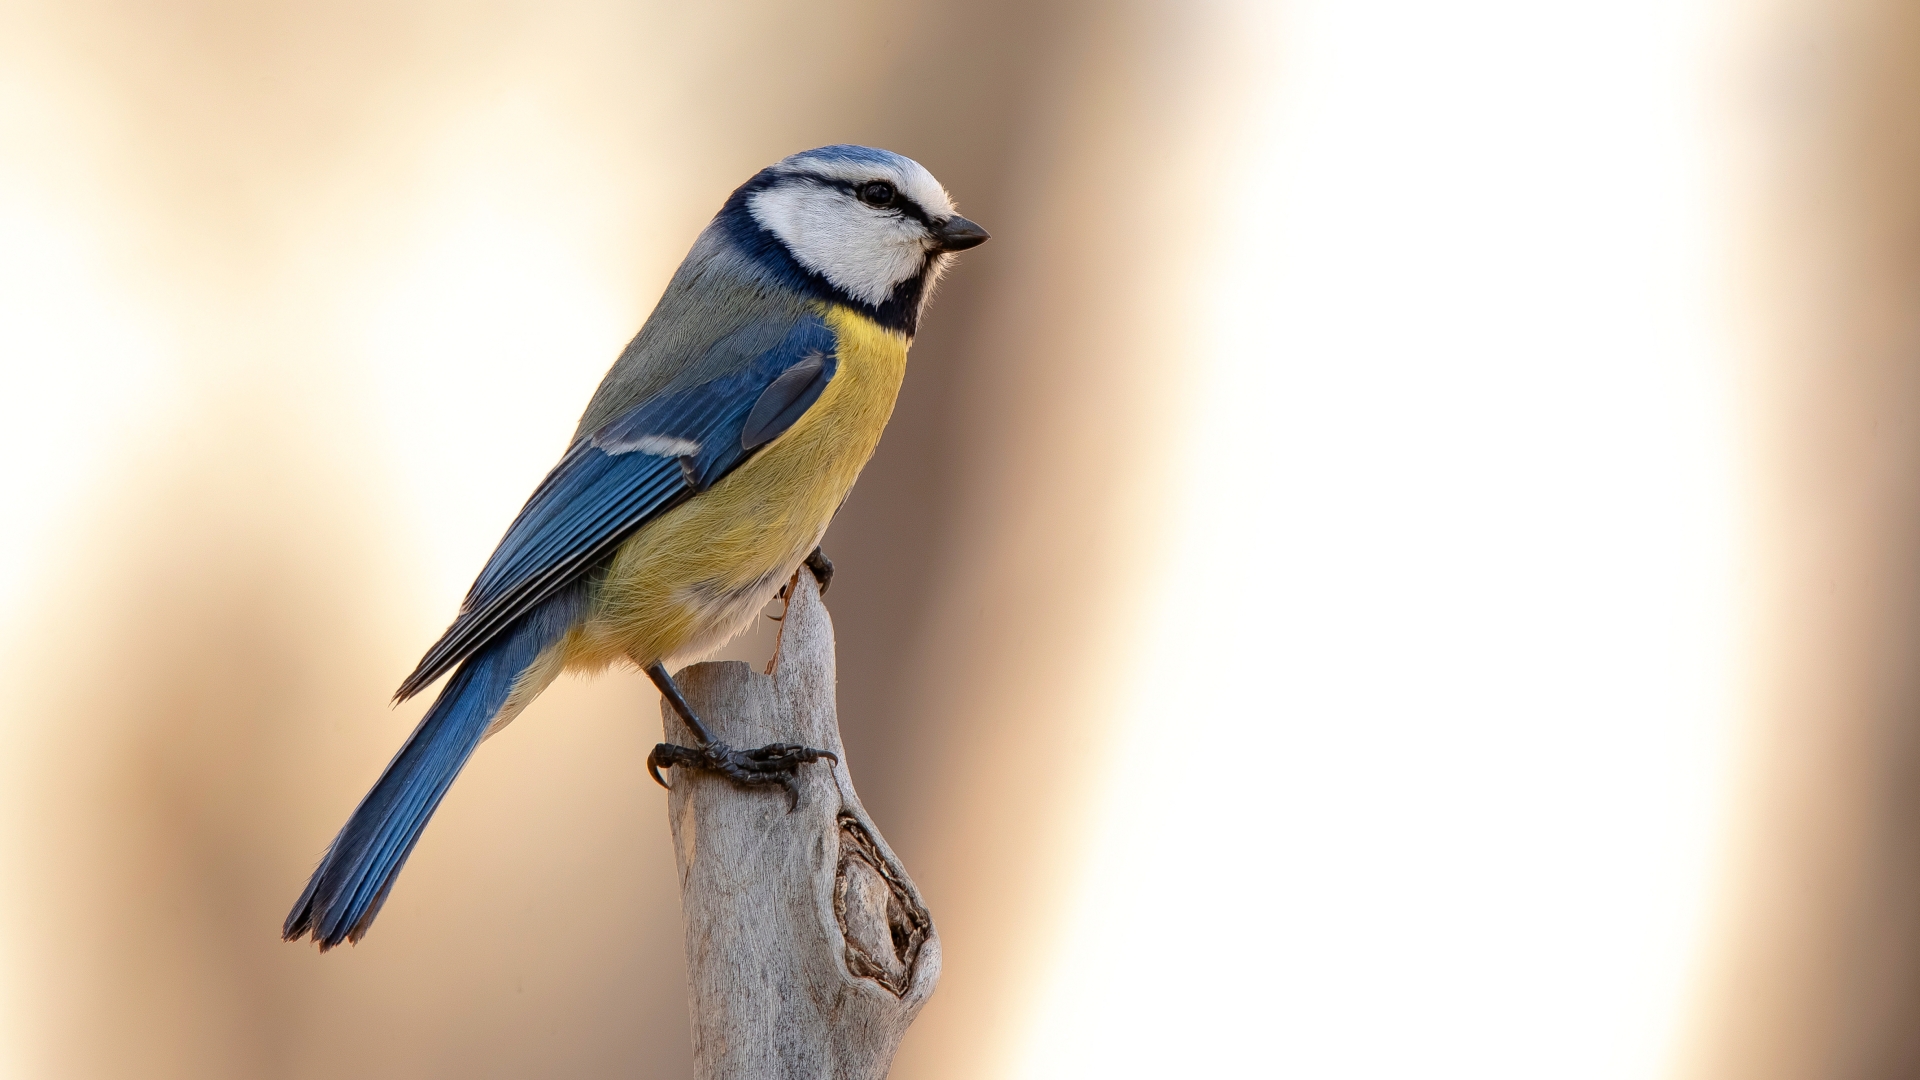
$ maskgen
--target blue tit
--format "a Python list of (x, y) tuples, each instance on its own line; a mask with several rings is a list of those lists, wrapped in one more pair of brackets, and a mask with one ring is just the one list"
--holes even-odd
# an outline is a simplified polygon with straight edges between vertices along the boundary
[(743, 630), (805, 562), (823, 579), (831, 569), (817, 549), (828, 524), (873, 452), (894, 406), (912, 337), (936, 281), (954, 254), (986, 241), (988, 232), (958, 214), (943, 187), (919, 163), (885, 150), (838, 144), (800, 153), (763, 170), (734, 191), (694, 244), (643, 327), (613, 365), (593, 396), (563, 457), (533, 493), (468, 591), (456, 619), (399, 688), (397, 700), (410, 698), (451, 672), (437, 699), (333, 841), (286, 921), (285, 939), (315, 938), (323, 950), (364, 936), (435, 808), (480, 742), (509, 723), (564, 670), (594, 672), (624, 660), (646, 672), (702, 745), (658, 747), (647, 764), (712, 769), (745, 784), (793, 784), (798, 768), (829, 755), (793, 745), (740, 750), (722, 744), (687, 706), (667, 668), (709, 654)]

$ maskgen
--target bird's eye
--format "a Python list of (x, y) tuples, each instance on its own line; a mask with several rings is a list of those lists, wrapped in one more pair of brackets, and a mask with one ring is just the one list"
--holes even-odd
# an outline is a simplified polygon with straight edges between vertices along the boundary
[(872, 181), (861, 186), (858, 191), (859, 198), (870, 206), (885, 207), (892, 205), (896, 198), (896, 191), (893, 185), (884, 181)]

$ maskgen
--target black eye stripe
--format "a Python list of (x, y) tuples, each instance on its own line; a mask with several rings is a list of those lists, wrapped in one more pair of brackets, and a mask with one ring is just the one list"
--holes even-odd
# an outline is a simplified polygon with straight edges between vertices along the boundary
[[(810, 172), (787, 173), (791, 177), (805, 179), (823, 186), (839, 190), (865, 205), (870, 205), (860, 199), (860, 189), (868, 184), (876, 182), (888, 183), (891, 187), (893, 182), (880, 178), (852, 181)], [(888, 208), (931, 228), (933, 223), (929, 215), (911, 198), (895, 186), (895, 198), (893, 204)]]
[[(893, 201), (887, 209), (895, 210), (925, 225), (931, 225), (931, 221), (923, 209), (909, 197), (895, 187)], [(845, 185), (859, 199), (858, 188), (866, 186), (864, 183), (859, 185)]]

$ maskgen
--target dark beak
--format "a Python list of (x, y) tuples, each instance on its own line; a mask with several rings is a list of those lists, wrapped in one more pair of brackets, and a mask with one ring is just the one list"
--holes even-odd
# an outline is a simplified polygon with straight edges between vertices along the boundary
[(956, 252), (976, 247), (990, 238), (990, 234), (977, 224), (956, 214), (937, 224), (933, 231), (940, 252)]

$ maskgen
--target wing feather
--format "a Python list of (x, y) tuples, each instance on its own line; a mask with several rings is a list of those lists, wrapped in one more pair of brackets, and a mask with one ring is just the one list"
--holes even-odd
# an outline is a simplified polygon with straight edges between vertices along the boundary
[[(794, 422), (817, 397), (837, 367), (834, 335), (817, 314), (797, 319), (779, 342), (735, 369), (699, 385), (650, 397), (574, 443), (525, 504), (464, 600), (458, 617), (398, 689), (397, 700), (413, 696), (503, 632), (549, 597), (601, 567), (625, 540), (654, 518), (715, 483)], [(742, 437), (758, 404), (770, 400), (782, 406), (755, 418), (754, 442)]]

